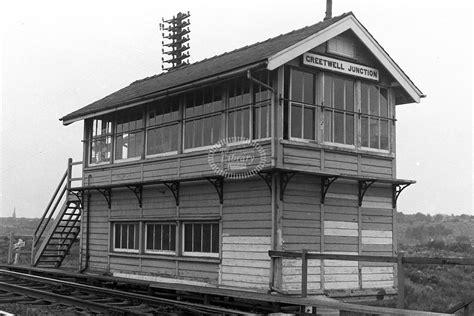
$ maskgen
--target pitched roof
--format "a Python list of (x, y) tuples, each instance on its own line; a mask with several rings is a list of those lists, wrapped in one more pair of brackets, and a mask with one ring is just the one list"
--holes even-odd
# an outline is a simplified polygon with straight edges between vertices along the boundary
[(61, 118), (64, 124), (68, 124), (81, 119), (89, 115), (124, 106), (160, 92), (224, 73), (243, 67), (254, 65), (267, 60), (268, 58), (285, 49), (326, 28), (331, 25), (352, 14), (352, 11), (316, 24), (309, 26), (248, 46), (207, 59), (164, 73), (133, 82), (132, 84), (69, 114)]

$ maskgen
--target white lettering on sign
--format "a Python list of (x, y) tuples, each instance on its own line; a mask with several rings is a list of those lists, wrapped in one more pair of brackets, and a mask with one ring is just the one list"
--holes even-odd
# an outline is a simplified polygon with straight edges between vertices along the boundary
[(332, 58), (320, 55), (309, 53), (305, 53), (303, 56), (303, 64), (315, 67), (329, 70), (350, 75), (361, 77), (368, 79), (375, 80), (379, 81), (379, 73), (378, 69), (373, 68), (353, 63)]

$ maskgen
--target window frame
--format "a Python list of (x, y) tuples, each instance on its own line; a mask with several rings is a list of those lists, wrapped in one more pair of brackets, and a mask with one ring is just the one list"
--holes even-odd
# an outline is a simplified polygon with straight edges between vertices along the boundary
[[(180, 137), (183, 138), (180, 130), (182, 121), (182, 114), (180, 98), (176, 97), (172, 97), (158, 100), (158, 104), (148, 104), (145, 110), (145, 128), (144, 151), (144, 159), (161, 157), (175, 155), (179, 153), (181, 141), (180, 142)], [(169, 127), (170, 126), (176, 126), (177, 130), (177, 143), (176, 150), (168, 151), (160, 153), (149, 154), (148, 142), (150, 138), (149, 134), (152, 130)], [(168, 102), (173, 102), (177, 102), (177, 112), (178, 110), (177, 118), (157, 124), (151, 125), (150, 120), (150, 108), (154, 107), (158, 107), (162, 106)], [(172, 116), (173, 111), (169, 112)]]
[[(168, 255), (177, 255), (179, 242), (177, 238), (178, 236), (179, 227), (178, 223), (171, 221), (145, 221), (143, 224), (144, 228), (145, 226), (143, 239), (144, 241), (144, 247), (143, 252), (147, 254)], [(174, 250), (164, 250), (148, 249), (148, 230), (150, 225), (161, 225), (161, 226), (165, 225), (169, 225), (170, 227), (174, 226), (175, 229), (174, 234), (175, 235), (174, 240)], [(163, 244), (163, 237), (162, 239), (163, 232), (163, 227), (161, 229), (161, 240)], [(170, 228), (170, 239), (172, 234)], [(173, 244), (169, 240), (169, 245)], [(153, 233), (155, 237), (155, 230)], [(152, 239), (155, 240), (155, 238)]]
[[(133, 253), (140, 253), (140, 240), (141, 236), (140, 231), (140, 222), (134, 221), (129, 221), (125, 222), (112, 222), (113, 233), (112, 244), (112, 252)], [(132, 224), (135, 228), (134, 233), (135, 240), (134, 241), (136, 248), (118, 248), (116, 247), (117, 235), (117, 226), (125, 226), (123, 225), (127, 225), (127, 227)], [(120, 234), (122, 234), (122, 227), (120, 230)], [(119, 235), (120, 239), (122, 239), (122, 235)], [(130, 241), (127, 239), (127, 245)], [(127, 232), (127, 237), (128, 237), (129, 232)]]
[[(145, 114), (143, 108), (139, 108), (134, 111), (127, 112), (127, 109), (122, 113), (116, 113), (113, 122), (113, 140), (114, 144), (113, 151), (113, 163), (121, 163), (142, 160), (146, 146), (145, 131), (146, 121)], [(141, 138), (142, 137), (140, 153), (139, 155), (133, 157), (121, 158), (117, 158), (117, 154), (116, 150), (118, 149), (118, 138), (125, 134), (129, 135), (134, 134), (142, 134)], [(137, 127), (126, 131), (122, 131), (118, 132), (118, 124), (120, 116), (126, 116), (130, 119), (134, 115), (132, 114), (141, 114), (141, 127)], [(127, 122), (130, 123), (131, 119)]]
[[(181, 224), (182, 225), (181, 232), (181, 240), (180, 242), (182, 251), (181, 252), (182, 257), (197, 257), (216, 258), (220, 258), (221, 254), (221, 246), (222, 242), (221, 233), (221, 225), (220, 221), (182, 221)], [(205, 252), (185, 251), (185, 241), (186, 225), (192, 225), (194, 233), (194, 225), (198, 224), (200, 225), (207, 224), (211, 224), (211, 231), (210, 235), (211, 239), (211, 252)], [(218, 252), (212, 252), (212, 225), (217, 225), (218, 243)], [(202, 235), (203, 226), (201, 226), (201, 246), (202, 248), (203, 239), (202, 241), (203, 233)]]
[[(92, 118), (88, 124), (88, 128), (86, 141), (88, 150), (87, 157), (87, 166), (98, 166), (103, 165), (112, 164), (114, 160), (114, 116), (100, 116), (102, 117)], [(96, 162), (97, 163), (92, 162), (92, 148), (93, 142), (102, 139), (108, 140), (106, 139), (110, 137), (110, 157), (108, 161)], [(109, 121), (110, 125), (110, 131), (105, 133), (98, 136), (94, 134), (94, 122), (99, 121)]]
[[(288, 136), (289, 140), (307, 143), (313, 143), (318, 141), (319, 134), (318, 129), (319, 115), (318, 106), (316, 101), (318, 97), (318, 82), (319, 72), (312, 70), (304, 68), (296, 67), (289, 67), (289, 74), (288, 78), (289, 82), (288, 89), (289, 89), (288, 94)], [(313, 104), (300, 101), (293, 100), (292, 91), (293, 93), (293, 75), (294, 71), (311, 74), (313, 83), (312, 84), (313, 93), (312, 97), (313, 101)], [(304, 128), (304, 114), (306, 108), (314, 109), (313, 122), (313, 128), (314, 138), (312, 139), (304, 138), (305, 129)], [(295, 104), (301, 107), (301, 137), (296, 137), (292, 136), (293, 113), (292, 108), (294, 103)], [(304, 95), (304, 92), (301, 93)]]

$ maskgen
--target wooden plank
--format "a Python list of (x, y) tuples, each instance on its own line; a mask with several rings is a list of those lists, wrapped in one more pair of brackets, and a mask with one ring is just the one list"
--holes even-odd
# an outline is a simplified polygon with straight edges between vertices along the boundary
[(222, 246), (222, 250), (225, 251), (231, 251), (252, 252), (262, 252), (266, 254), (267, 254), (268, 250), (270, 250), (270, 246), (269, 244), (265, 245), (261, 245), (243, 244), (237, 244), (223, 243)]
[(325, 236), (325, 243), (328, 244), (343, 244), (358, 245), (358, 237), (354, 237), (336, 236)]
[(358, 236), (358, 230), (356, 229), (337, 229), (325, 228), (324, 231), (324, 235), (331, 236)]
[(362, 251), (381, 252), (388, 252), (392, 251), (392, 244), (362, 244)]
[(271, 241), (271, 237), (254, 237), (250, 238), (246, 236), (223, 236), (222, 241), (223, 244), (227, 243), (232, 244), (249, 244), (270, 245)]
[(330, 221), (326, 220), (324, 222), (325, 229), (331, 229), (329, 228), (340, 229), (358, 229), (358, 223), (356, 222), (335, 221)]
[(382, 209), (372, 208), (361, 208), (362, 215), (365, 216), (377, 216), (392, 217), (392, 209), (386, 209), (380, 208)]
[(374, 274), (383, 273), (392, 273), (394, 272), (394, 268), (390, 266), (385, 266), (387, 267), (362, 267), (362, 274), (369, 274), (376, 273)]
[(373, 237), (388, 238), (392, 238), (392, 231), (382, 230), (367, 230), (363, 229), (361, 233), (362, 237)]
[(255, 260), (270, 260), (270, 258), (266, 252), (244, 252), (228, 251), (224, 251), (222, 255), (223, 259), (241, 259), (243, 258)]
[(358, 274), (358, 267), (354, 266), (348, 267), (335, 267), (327, 266), (329, 267), (325, 267), (325, 273), (326, 275), (337, 274), (337, 275), (344, 274)]
[(392, 245), (392, 238), (390, 237), (380, 237), (382, 238), (374, 237), (362, 237), (362, 244), (379, 245)]
[(355, 214), (349, 214), (331, 213), (326, 213), (325, 219), (331, 221), (340, 221), (353, 222), (357, 222), (358, 220), (358, 216)]
[(267, 287), (269, 282), (269, 278), (270, 277), (266, 276), (248, 275), (244, 273), (245, 274), (231, 274), (227, 273), (222, 275), (222, 282), (223, 284), (227, 283), (226, 281), (242, 282), (249, 283), (253, 283), (258, 284), (258, 283), (262, 284), (262, 283), (267, 285)]
[(362, 274), (362, 281), (392, 281), (394, 280), (394, 276), (393, 273), (391, 274)]
[(387, 288), (394, 287), (394, 282), (392, 281), (363, 281), (362, 283), (362, 287), (366, 289), (371, 288)]
[(325, 245), (325, 250), (328, 251), (338, 251), (353, 252), (358, 250), (359, 246), (357, 245), (336, 244), (331, 244), (327, 243)]
[(246, 260), (245, 258), (239, 259), (232, 259), (226, 258), (226, 259), (222, 261), (222, 267), (226, 266), (229, 267), (244, 267), (265, 268), (270, 268), (270, 262), (269, 260), (263, 261), (265, 260), (256, 260), (250, 259), (252, 260)]
[(392, 225), (390, 224), (371, 223), (364, 223), (363, 221), (362, 226), (362, 230), (373, 230), (388, 231), (392, 231)]

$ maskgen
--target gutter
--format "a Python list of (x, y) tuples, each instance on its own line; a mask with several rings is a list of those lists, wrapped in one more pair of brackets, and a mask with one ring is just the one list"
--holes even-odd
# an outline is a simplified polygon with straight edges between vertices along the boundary
[(106, 114), (120, 110), (129, 108), (143, 104), (176, 94), (181, 93), (218, 80), (228, 79), (242, 73), (258, 68), (266, 67), (269, 62), (265, 60), (254, 64), (238, 68), (229, 72), (218, 74), (176, 87), (171, 88), (152, 93), (147, 95), (132, 99), (104, 110), (88, 113), (69, 119), (65, 119), (66, 115), (59, 120), (63, 121), (63, 125), (68, 125), (77, 121)]

